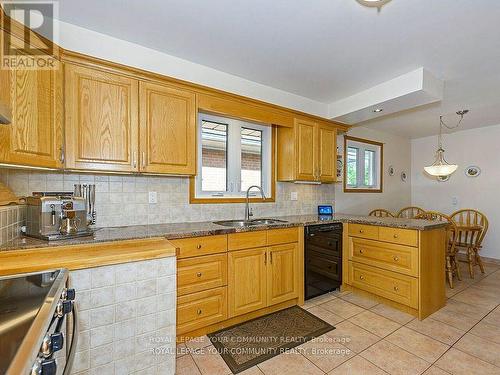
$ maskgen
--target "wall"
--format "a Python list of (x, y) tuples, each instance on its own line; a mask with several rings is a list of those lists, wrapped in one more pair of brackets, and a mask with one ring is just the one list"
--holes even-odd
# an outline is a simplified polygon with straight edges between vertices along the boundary
[[(383, 208), (396, 212), (401, 208), (410, 204), (411, 200), (411, 179), (410, 175), (411, 163), (410, 140), (406, 138), (364, 127), (354, 127), (349, 131), (348, 135), (367, 139), (384, 143), (383, 154), (383, 193), (344, 193), (342, 184), (337, 184), (335, 191), (336, 212), (358, 214), (368, 214), (372, 209), (379, 208)], [(388, 169), (390, 165), (394, 166), (396, 172), (394, 176), (389, 176)], [(406, 182), (403, 182), (400, 177), (401, 171), (406, 171), (408, 177)], [(343, 137), (339, 137), (338, 144), (343, 151)]]
[(0, 207), (0, 245), (13, 239), (18, 236), (20, 232), (20, 228), (23, 224), (25, 219), (26, 213), (25, 206), (13, 205), (9, 205), (11, 206)]
[[(490, 224), (489, 230), (485, 238), (484, 247), (481, 252), (483, 256), (500, 259), (500, 249), (498, 245), (500, 241), (500, 233), (498, 229), (500, 225), (500, 201), (499, 196), (500, 174), (498, 150), (500, 138), (500, 125), (456, 132), (452, 134), (445, 135), (443, 140), (447, 161), (460, 165), (458, 169), (447, 182), (439, 182), (423, 173), (423, 167), (433, 162), (437, 144), (437, 136), (412, 140), (412, 200), (413, 204), (429, 209), (450, 213), (462, 208), (473, 208), (485, 213), (489, 220)], [(483, 172), (478, 177), (472, 178), (465, 176), (464, 171), (466, 167), (472, 165), (478, 165)], [(452, 197), (457, 198), (457, 205), (452, 204)]]
[[(168, 177), (124, 175), (80, 174), (73, 173), (26, 171), (10, 169), (0, 169), (0, 180), (8, 186), (19, 196), (29, 195), (34, 191), (73, 191), (74, 184), (96, 183), (96, 193), (97, 226), (103, 227), (174, 222), (207, 221), (240, 218), (244, 217), (244, 204), (189, 204), (189, 179), (180, 177)], [(256, 217), (275, 216), (316, 213), (318, 204), (333, 204), (335, 185), (307, 185), (288, 183), (276, 183), (276, 202), (252, 204)], [(148, 191), (156, 191), (158, 195), (158, 204), (148, 204)], [(298, 193), (298, 201), (290, 201), (290, 194), (293, 190)]]

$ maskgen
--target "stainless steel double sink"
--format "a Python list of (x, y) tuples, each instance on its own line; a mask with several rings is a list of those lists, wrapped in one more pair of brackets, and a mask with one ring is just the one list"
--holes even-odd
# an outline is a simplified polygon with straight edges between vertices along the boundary
[(275, 224), (286, 223), (287, 221), (275, 219), (270, 219), (264, 218), (264, 219), (242, 220), (235, 220), (215, 221), (214, 224), (215, 224), (223, 226), (232, 227), (248, 227), (262, 225), (270, 225)]

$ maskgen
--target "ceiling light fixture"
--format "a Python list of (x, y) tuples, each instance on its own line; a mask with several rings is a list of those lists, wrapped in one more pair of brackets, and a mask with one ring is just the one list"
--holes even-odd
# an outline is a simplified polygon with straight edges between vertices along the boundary
[(372, 111), (375, 113), (379, 113), (383, 111), (383, 108), (377, 108)]
[(380, 12), (380, 8), (392, 0), (355, 0), (362, 5), (369, 7), (376, 7)]
[(426, 172), (430, 175), (435, 176), (439, 178), (445, 177), (450, 175), (456, 171), (459, 165), (453, 164), (449, 164), (444, 157), (444, 151), (442, 144), (442, 130), (443, 126), (450, 130), (458, 127), (461, 123), (465, 114), (469, 113), (469, 110), (463, 110), (455, 112), (460, 118), (458, 122), (455, 126), (449, 126), (443, 122), (443, 116), (440, 116), (440, 123), (438, 139), (438, 148), (436, 152), (436, 158), (433, 164), (429, 166), (424, 167), (425, 172)]

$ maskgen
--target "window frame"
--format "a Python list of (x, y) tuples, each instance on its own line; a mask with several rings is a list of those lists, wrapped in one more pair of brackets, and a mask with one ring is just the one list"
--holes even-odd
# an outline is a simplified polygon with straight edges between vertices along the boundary
[[(243, 192), (232, 194), (227, 194), (227, 192), (205, 192), (201, 192), (202, 162), (202, 123), (204, 120), (228, 125), (227, 151), (227, 189), (230, 190), (231, 178), (234, 186), (236, 177), (234, 165), (239, 165), (239, 180), (236, 187), (239, 190), (241, 182), (241, 128), (248, 128), (262, 131), (262, 152), (261, 157), (262, 179), (266, 199), (263, 201), (257, 190), (253, 191), (250, 201), (254, 203), (275, 202), (275, 149), (276, 129), (270, 125), (256, 123), (249, 121), (236, 119), (222, 114), (212, 114), (204, 112), (198, 112), (197, 119), (196, 175), (190, 177), (190, 203), (241, 203), (246, 201)], [(229, 156), (231, 151), (229, 150), (237, 150), (234, 155)], [(239, 130), (229, 131), (237, 126)], [(266, 174), (269, 178), (266, 182)], [(269, 159), (269, 163), (265, 162)]]
[[(353, 193), (383, 193), (383, 143), (345, 135), (344, 138), (344, 163), (343, 190), (344, 192)], [(358, 151), (357, 156), (357, 169), (359, 172), (357, 175), (357, 186), (349, 185), (347, 179), (348, 161), (347, 157), (349, 145), (348, 146), (349, 141), (355, 142), (360, 145), (356, 147)], [(365, 151), (375, 151), (375, 157), (378, 150), (378, 164), (375, 160), (375, 169), (374, 177), (376, 184), (375, 183), (376, 188), (371, 188), (364, 184), (365, 174), (365, 169), (364, 165), (365, 157)]]

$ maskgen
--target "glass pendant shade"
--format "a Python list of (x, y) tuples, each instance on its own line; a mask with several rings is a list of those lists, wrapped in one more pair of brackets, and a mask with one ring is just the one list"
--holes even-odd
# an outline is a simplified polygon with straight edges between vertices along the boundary
[(442, 177), (448, 176), (457, 171), (458, 165), (453, 164), (449, 164), (444, 158), (444, 149), (440, 148), (437, 151), (437, 157), (434, 163), (430, 166), (424, 167), (424, 170), (429, 174), (433, 176)]

